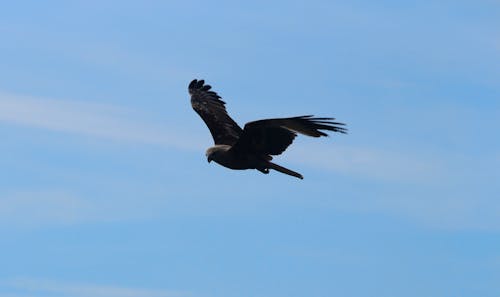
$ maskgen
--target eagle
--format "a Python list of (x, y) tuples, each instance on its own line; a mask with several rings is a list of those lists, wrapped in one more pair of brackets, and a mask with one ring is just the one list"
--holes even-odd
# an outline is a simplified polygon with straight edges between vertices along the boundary
[(272, 162), (273, 156), (281, 155), (293, 141), (298, 133), (313, 137), (329, 136), (324, 131), (331, 131), (347, 134), (347, 129), (343, 127), (344, 123), (334, 122), (334, 118), (315, 117), (310, 115), (282, 118), (264, 119), (246, 123), (243, 129), (227, 114), (225, 103), (217, 93), (211, 90), (211, 86), (200, 80), (195, 79), (188, 85), (188, 90), (191, 97), (191, 105), (208, 127), (214, 140), (214, 145), (206, 150), (206, 156), (209, 163), (213, 161), (225, 167), (236, 170), (255, 169), (267, 175), (271, 169), (303, 180), (301, 174)]

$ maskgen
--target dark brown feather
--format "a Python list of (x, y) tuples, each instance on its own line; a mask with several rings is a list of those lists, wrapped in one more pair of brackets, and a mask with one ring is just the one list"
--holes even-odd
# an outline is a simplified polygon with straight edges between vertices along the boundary
[(191, 96), (191, 103), (192, 107), (201, 117), (209, 129), (216, 144), (223, 144), (232, 145), (237, 142), (238, 139), (243, 130), (238, 125), (227, 113), (225, 106), (225, 102), (220, 99), (221, 98), (215, 91), (210, 91), (211, 87), (212, 86), (204, 84), (204, 80), (195, 80), (190, 83), (188, 88)]
[(239, 140), (235, 144), (233, 148), (236, 151), (257, 153), (265, 155), (278, 155), (285, 151), (287, 147), (291, 144), (298, 133), (314, 137), (329, 136), (321, 130), (325, 130), (342, 133), (347, 133), (347, 129), (343, 128), (343, 123), (334, 122), (334, 118), (317, 118), (310, 115), (304, 116), (286, 118), (268, 119), (250, 122), (246, 124), (241, 135)]

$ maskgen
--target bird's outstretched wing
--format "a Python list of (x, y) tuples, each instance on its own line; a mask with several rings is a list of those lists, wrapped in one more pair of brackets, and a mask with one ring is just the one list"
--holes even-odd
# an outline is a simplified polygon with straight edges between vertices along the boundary
[(225, 106), (225, 102), (220, 99), (221, 98), (215, 91), (210, 91), (211, 86), (207, 84), (204, 84), (204, 80), (198, 80), (194, 79), (189, 85), (188, 89), (191, 96), (191, 104), (193, 108), (200, 116), (208, 127), (216, 144), (221, 144), (232, 145), (237, 142), (238, 139), (243, 130), (238, 125), (227, 113)]
[(291, 144), (298, 133), (313, 137), (328, 136), (323, 130), (343, 133), (347, 133), (343, 123), (334, 122), (335, 118), (316, 118), (309, 115), (296, 117), (259, 120), (247, 123), (244, 128), (239, 140), (234, 145), (232, 149), (241, 152), (249, 152), (258, 153), (266, 155), (278, 155), (285, 151), (287, 147)]

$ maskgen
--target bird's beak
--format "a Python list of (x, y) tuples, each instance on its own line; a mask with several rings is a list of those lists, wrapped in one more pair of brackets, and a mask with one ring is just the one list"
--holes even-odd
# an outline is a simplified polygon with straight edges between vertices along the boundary
[(207, 158), (208, 163), (209, 163), (213, 160), (210, 158), (211, 157)]

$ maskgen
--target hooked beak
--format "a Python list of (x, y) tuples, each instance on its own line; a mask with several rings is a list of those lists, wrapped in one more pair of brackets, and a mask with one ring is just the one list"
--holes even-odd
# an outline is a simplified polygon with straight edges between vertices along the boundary
[(212, 158), (208, 157), (207, 160), (207, 161), (209, 164), (212, 160)]

